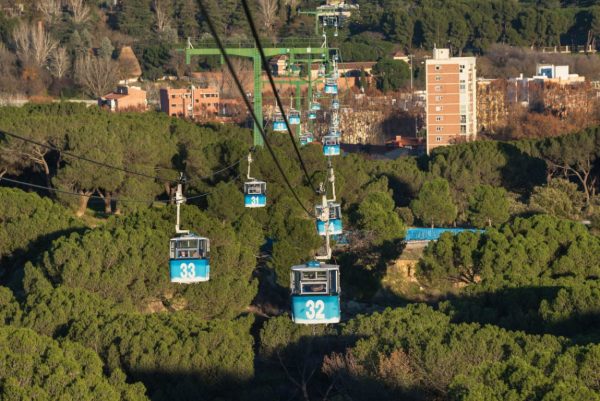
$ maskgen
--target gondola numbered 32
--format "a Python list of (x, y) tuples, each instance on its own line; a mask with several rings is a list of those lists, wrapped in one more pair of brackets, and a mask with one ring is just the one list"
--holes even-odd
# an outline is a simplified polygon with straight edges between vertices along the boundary
[(339, 266), (315, 261), (311, 261), (303, 265), (299, 265), (291, 267), (291, 316), (294, 323), (301, 324), (324, 324), (339, 323), (341, 319), (340, 302), (340, 291)]

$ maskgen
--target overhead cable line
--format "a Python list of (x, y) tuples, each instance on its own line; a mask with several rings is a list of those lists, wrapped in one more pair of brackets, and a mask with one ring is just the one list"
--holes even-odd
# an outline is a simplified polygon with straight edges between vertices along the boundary
[[(243, 9), (249, 24), (255, 42), (260, 54), (263, 68), (267, 75), (279, 109), (284, 119), (289, 137), (293, 145), (295, 152), (310, 186), (315, 193), (318, 192), (312, 181), (301, 155), (285, 111), (273, 77), (269, 67), (269, 65), (255, 25), (248, 4), (247, 0), (242, 0)], [(309, 69), (309, 74), (312, 74)]]
[(306, 208), (300, 199), (294, 188), (291, 184), (272, 148), (265, 133), (262, 121), (259, 121), (246, 95), (242, 85), (232, 64), (230, 59), (216, 30), (212, 20), (206, 8), (203, 0), (198, 0), (201, 11), (206, 18), (206, 22), (225, 61), (243, 100), (256, 125), (257, 126), (267, 148), (286, 184), (298, 203), (309, 216), (314, 217), (312, 213)]
[[(0, 134), (8, 136), (48, 149), (59, 152), (63, 155), (74, 158), (100, 166), (124, 172), (128, 174), (134, 175), (154, 180), (173, 183), (177, 183), (179, 181), (175, 179), (170, 179), (158, 176), (154, 176), (136, 171), (133, 171), (128, 169), (115, 166), (102, 162), (78, 155), (60, 149), (52, 145), (45, 144), (16, 134), (0, 130)], [(216, 175), (239, 165), (244, 158), (243, 157), (231, 164), (218, 170), (212, 172), (211, 174), (204, 177), (197, 177), (187, 181), (187, 182), (202, 180), (210, 178)]]
[[(86, 197), (92, 199), (98, 199), (105, 200), (105, 198), (101, 196), (90, 194), (84, 194), (50, 187), (12, 179), (3, 177), (0, 179), (0, 183), (3, 181), (9, 182), (15, 184), (37, 189), (41, 189), (64, 194), (69, 195)], [(170, 201), (162, 200), (146, 200), (127, 198), (112, 197), (110, 201), (130, 203), (155, 203), (153, 202), (168, 204)], [(185, 198), (188, 201), (198, 199), (208, 196), (218, 191), (218, 188), (214, 188), (213, 190), (197, 195)], [(236, 181), (242, 175), (238, 173), (238, 176), (234, 177), (232, 181)]]
[[(24, 186), (38, 189), (42, 189), (54, 192), (59, 193), (70, 195), (86, 197), (92, 199), (102, 199), (102, 200), (106, 199), (100, 196), (91, 194), (89, 195), (50, 187), (44, 186), (22, 181), (1, 177), (0, 182), (4, 181)], [(119, 202), (142, 203), (153, 203), (155, 202), (168, 204), (168, 201), (156, 200), (145, 200), (125, 198), (111, 198), (111, 201)]]

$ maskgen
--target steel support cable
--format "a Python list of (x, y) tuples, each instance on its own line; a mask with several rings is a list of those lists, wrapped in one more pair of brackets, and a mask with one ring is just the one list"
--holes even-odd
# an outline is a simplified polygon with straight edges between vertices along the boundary
[(305, 207), (285, 173), (270, 144), (264, 130), (262, 121), (259, 121), (246, 95), (242, 85), (236, 72), (218, 34), (211, 18), (206, 8), (203, 0), (198, 0), (199, 5), (202, 13), (206, 17), (206, 21), (210, 31), (213, 36), (218, 47), (226, 63), (238, 90), (248, 110), (252, 117), (254, 122), (257, 126), (268, 150), (285, 182), (295, 199), (302, 208), (309, 216), (314, 217), (314, 215)]
[[(81, 196), (93, 199), (99, 199), (103, 200), (106, 199), (101, 196), (90, 194), (83, 194), (71, 191), (64, 190), (26, 182), (3, 177), (0, 179), (0, 183), (3, 181), (9, 182), (15, 184), (33, 188), (47, 190), (53, 192), (76, 196)], [(110, 201), (130, 203), (158, 203), (169, 204), (169, 201), (151, 199), (153, 200), (146, 200), (127, 198), (113, 197)], [(186, 198), (186, 201), (202, 198), (218, 191), (216, 187), (215, 189), (202, 194)], [(241, 174), (238, 174), (232, 181), (236, 181), (240, 178)]]
[[(54, 192), (59, 193), (70, 195), (86, 197), (92, 199), (102, 199), (102, 200), (106, 199), (100, 196), (91, 194), (89, 195), (50, 187), (44, 186), (22, 181), (1, 177), (0, 182), (4, 181), (24, 186), (38, 189), (42, 189)], [(153, 203), (155, 202), (168, 204), (168, 201), (156, 200), (145, 200), (125, 198), (111, 198), (111, 201), (121, 202), (140, 203)]]
[[(74, 154), (60, 149), (52, 145), (45, 144), (16, 134), (7, 132), (3, 130), (0, 130), (0, 134), (12, 137), (31, 144), (55, 151), (59, 152), (63, 155), (81, 160), (103, 167), (112, 169), (130, 174), (158, 181), (177, 183), (180, 181), (174, 179), (168, 179), (163, 177), (151, 175), (115, 166), (102, 162)], [(187, 181), (190, 182), (207, 179), (213, 177), (213, 176), (230, 169), (240, 164), (244, 157), (243, 157), (232, 164), (223, 168), (213, 172), (209, 175), (204, 177), (198, 177)]]
[[(242, 0), (243, 9), (249, 24), (255, 42), (260, 54), (263, 68), (267, 75), (277, 103), (279, 109), (284, 119), (289, 137), (293, 145), (295, 152), (310, 186), (313, 192), (317, 193), (317, 191), (308, 172), (299, 150), (296, 140), (290, 126), (289, 121), (284, 109), (281, 99), (271, 72), (269, 66), (268, 60), (266, 58), (263, 47), (260, 41), (256, 27), (248, 5), (247, 0)], [(307, 73), (311, 74), (310, 69)]]

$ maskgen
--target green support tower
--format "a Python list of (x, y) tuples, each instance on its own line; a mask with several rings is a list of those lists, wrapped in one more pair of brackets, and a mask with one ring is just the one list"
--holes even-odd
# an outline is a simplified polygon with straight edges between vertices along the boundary
[[(266, 57), (269, 58), (279, 55), (286, 55), (300, 63), (302, 59), (297, 56), (308, 56), (311, 63), (329, 63), (329, 49), (323, 44), (321, 38), (319, 41), (306, 39), (299, 41), (287, 41), (286, 43), (276, 44), (272, 47), (266, 47), (263, 43), (263, 49)], [(259, 121), (263, 121), (262, 77), (262, 62), (259, 50), (255, 47), (254, 43), (244, 43), (238, 42), (234, 44), (226, 43), (226, 53), (230, 56), (248, 58), (252, 60), (253, 64), (254, 86), (253, 107), (255, 115)], [(186, 64), (190, 64), (192, 56), (220, 56), (220, 49), (213, 43), (192, 45), (190, 39), (186, 48), (182, 49), (185, 53)], [(254, 146), (263, 146), (263, 141), (259, 127), (254, 124)], [(221, 56), (221, 64), (225, 60)], [(308, 70), (310, 76), (310, 67)]]

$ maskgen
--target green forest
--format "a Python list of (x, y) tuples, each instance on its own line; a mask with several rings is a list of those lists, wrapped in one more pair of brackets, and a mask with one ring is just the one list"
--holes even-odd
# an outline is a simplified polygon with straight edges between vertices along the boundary
[[(336, 244), (334, 258), (341, 271), (342, 324), (323, 326), (294, 325), (289, 316), (289, 268), (309, 260), (321, 244), (312, 220), (294, 200), (266, 149), (255, 149), (252, 175), (268, 182), (268, 206), (263, 209), (244, 209), (242, 189), (252, 137), (250, 130), (225, 125), (201, 126), (158, 113), (110, 113), (74, 103), (0, 108), (0, 343), (0, 398), (10, 400), (272, 400), (600, 400), (600, 197), (598, 193), (600, 162), (600, 126), (553, 138), (507, 142), (480, 141), (435, 149), (431, 155), (376, 161), (354, 153), (333, 160), (349, 245)], [(211, 281), (187, 286), (169, 283), (167, 242), (174, 234), (175, 208), (170, 202), (179, 171), (185, 171), (187, 204), (182, 209), (182, 225), (211, 239)], [(418, 254), (414, 281), (405, 280), (391, 290), (386, 284), (392, 264), (409, 251), (402, 240), (408, 227), (478, 227), (482, 231), (443, 236)], [(310, 209), (318, 202), (300, 168), (288, 138), (271, 132), (268, 139), (303, 204)], [(300, 149), (311, 178), (318, 183), (327, 177), (321, 147), (310, 145)], [(23, 187), (11, 179), (48, 187), (53, 191)], [(95, 164), (72, 155), (82, 156), (110, 167)]]

